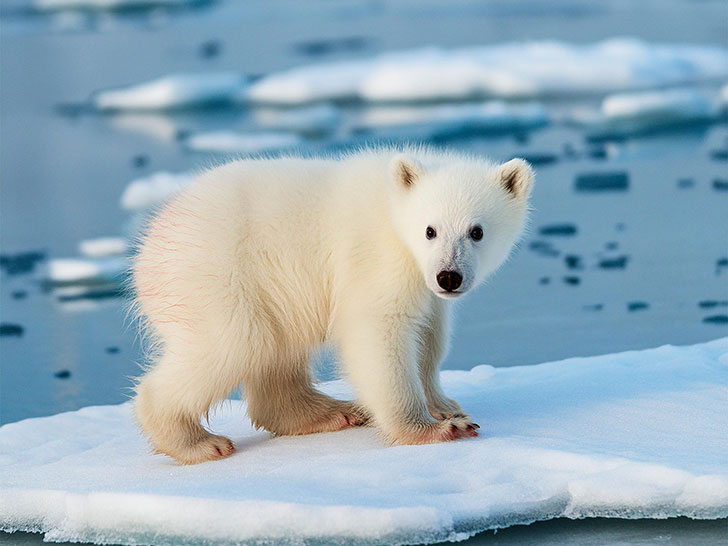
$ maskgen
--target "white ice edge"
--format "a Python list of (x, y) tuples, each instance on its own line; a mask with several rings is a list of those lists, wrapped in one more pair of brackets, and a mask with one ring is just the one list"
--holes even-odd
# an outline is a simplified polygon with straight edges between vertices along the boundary
[(673, 44), (654, 44), (635, 39), (617, 38), (587, 45), (553, 41), (518, 42), (455, 49), (431, 48), (388, 52), (372, 58), (300, 66), (267, 75), (252, 84), (241, 93), (242, 99), (256, 103), (293, 104), (332, 100), (358, 100), (372, 102), (463, 100), (481, 97), (512, 98), (610, 92), (687, 84), (725, 79), (728, 75), (728, 49), (719, 47)]
[(195, 174), (190, 172), (172, 173), (165, 171), (160, 171), (147, 176), (133, 180), (125, 188), (120, 198), (120, 204), (121, 208), (129, 211), (144, 212), (162, 204), (194, 180)]
[[(559, 517), (662, 518), (680, 516), (707, 519), (728, 517), (728, 387), (728, 337), (708, 343), (574, 359), (532, 366), (508, 368), (477, 367), (470, 371), (442, 371), (443, 386), (481, 425), (481, 438), (426, 446), (386, 446), (370, 427), (299, 437), (276, 437), (252, 429), (244, 415), (244, 402), (230, 401), (212, 416), (211, 428), (234, 439), (238, 451), (227, 459), (186, 468), (161, 455), (152, 455), (133, 425), (131, 405), (89, 407), (78, 411), (8, 424), (0, 428), (0, 529), (45, 531), (47, 540), (131, 544), (232, 544), (246, 541), (299, 544), (306, 539), (334, 544), (411, 543), (461, 540), (480, 530)], [(323, 384), (321, 389), (335, 396), (347, 396), (351, 390), (342, 381)]]
[(231, 102), (240, 94), (247, 84), (247, 79), (243, 74), (232, 72), (220, 72), (218, 73), (193, 73), (171, 74), (157, 79), (131, 86), (100, 91), (91, 96), (91, 103), (99, 110), (160, 110), (192, 107)]
[(110, 283), (117, 283), (123, 280), (129, 270), (129, 262), (126, 257), (114, 256), (101, 258), (58, 258), (49, 260), (45, 267), (44, 280), (51, 283), (58, 284)]
[(174, 7), (204, 3), (204, 0), (33, 0), (33, 7), (42, 11), (73, 10), (84, 9), (105, 10), (109, 10), (167, 7)]
[(79, 252), (84, 256), (92, 258), (123, 255), (127, 253), (129, 249), (129, 242), (124, 237), (102, 237), (98, 238), (83, 240), (79, 242)]

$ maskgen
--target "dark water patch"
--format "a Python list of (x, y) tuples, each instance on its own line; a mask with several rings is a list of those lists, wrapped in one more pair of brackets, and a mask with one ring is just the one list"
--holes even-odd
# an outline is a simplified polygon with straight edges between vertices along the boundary
[(583, 268), (582, 260), (581, 256), (577, 255), (570, 255), (565, 255), (564, 260), (565, 264), (568, 269), (579, 270)]
[(37, 263), (46, 259), (46, 253), (42, 251), (30, 251), (14, 254), (4, 254), (0, 255), (0, 268), (8, 274), (13, 275), (31, 273), (34, 269)]
[(529, 134), (525, 132), (518, 132), (513, 135), (513, 137), (514, 141), (518, 144), (522, 145), (527, 144), (530, 140)]
[(719, 161), (723, 162), (728, 161), (728, 148), (724, 148), (722, 149), (716, 149), (710, 151), (710, 158), (715, 161)]
[(21, 325), (12, 323), (0, 323), (0, 337), (20, 337), (24, 334), (24, 329)]
[(295, 51), (303, 55), (313, 57), (326, 55), (343, 52), (353, 52), (365, 49), (368, 45), (368, 41), (365, 37), (357, 36), (337, 39), (323, 40), (311, 40), (299, 42), (293, 45)]
[(604, 306), (604, 305), (600, 303), (598, 304), (594, 304), (584, 305), (583, 308), (586, 312), (587, 311), (597, 312), (602, 310)]
[(728, 179), (717, 178), (712, 181), (712, 186), (714, 190), (719, 191), (728, 191)]
[(122, 297), (126, 295), (125, 291), (121, 286), (113, 284), (101, 287), (95, 287), (89, 288), (77, 293), (59, 294), (57, 298), (59, 302), (68, 302), (89, 300), (94, 301)]
[(71, 377), (71, 373), (70, 370), (64, 369), (58, 371), (54, 373), (54, 377), (58, 378), (59, 379), (67, 379)]
[(149, 165), (149, 157), (145, 154), (136, 154), (132, 159), (132, 163), (133, 167), (138, 168), (143, 168)]
[(627, 303), (627, 308), (629, 312), (633, 312), (643, 310), (645, 310), (649, 308), (649, 304), (647, 302), (639, 301), (635, 301)]
[(728, 315), (712, 315), (703, 318), (703, 323), (722, 324), (728, 324)]
[(26, 298), (28, 294), (26, 290), (16, 290), (12, 292), (12, 298), (16, 300), (21, 300)]
[(581, 279), (579, 277), (575, 276), (566, 276), (562, 279), (566, 284), (574, 286), (578, 285), (581, 283)]
[(699, 308), (710, 309), (712, 308), (728, 306), (728, 301), (708, 300), (703, 300), (698, 303)]
[(613, 172), (589, 173), (578, 174), (575, 183), (575, 190), (578, 192), (595, 192), (618, 191), (626, 191), (629, 187), (629, 177), (626, 171), (611, 171)]
[(105, 351), (108, 354), (118, 354), (120, 351), (119, 347), (115, 346), (110, 346), (106, 348)]
[(695, 186), (695, 182), (694, 179), (690, 178), (682, 178), (678, 180), (677, 184), (678, 188), (682, 189), (686, 189), (691, 188)]
[(576, 147), (572, 143), (568, 142), (563, 144), (562, 150), (565, 157), (570, 159), (574, 159), (578, 157), (578, 153)]
[(590, 158), (598, 160), (606, 160), (608, 156), (607, 149), (603, 144), (595, 145), (588, 148), (587, 154)]
[(219, 56), (222, 50), (222, 41), (214, 39), (210, 39), (202, 43), (199, 48), (199, 55), (203, 58), (210, 59)]
[(604, 269), (625, 269), (629, 261), (629, 257), (625, 255), (613, 258), (606, 258), (599, 261), (598, 267)]
[(716, 262), (716, 274), (720, 274), (721, 273), (723, 268), (728, 268), (728, 258), (723, 257), (725, 258), (719, 258)]
[(563, 223), (561, 224), (554, 224), (543, 226), (539, 229), (539, 234), (546, 236), (571, 236), (576, 235), (578, 230), (576, 225), (568, 223)]
[(552, 164), (558, 162), (558, 157), (556, 154), (545, 152), (535, 152), (533, 153), (519, 154), (521, 158), (525, 160), (532, 165), (538, 167)]
[(548, 257), (558, 257), (560, 253), (557, 249), (555, 249), (551, 243), (546, 241), (540, 241), (531, 241), (529, 244), (529, 249), (541, 256)]
[(616, 250), (618, 247), (618, 242), (614, 241), (610, 241), (605, 244), (605, 248), (608, 250)]
[(622, 222), (620, 222), (615, 225), (615, 230), (619, 232), (621, 232), (625, 231), (626, 227), (626, 224)]
[(539, 279), (539, 284), (541, 285), (545, 285), (550, 284), (551, 280), (550, 277), (543, 277)]

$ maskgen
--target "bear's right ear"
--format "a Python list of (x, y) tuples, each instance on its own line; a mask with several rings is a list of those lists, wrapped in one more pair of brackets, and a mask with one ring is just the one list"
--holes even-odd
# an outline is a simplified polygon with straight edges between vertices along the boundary
[(390, 167), (390, 171), (393, 178), (396, 183), (407, 189), (411, 188), (424, 173), (424, 169), (421, 164), (414, 159), (403, 154), (399, 154), (393, 158)]

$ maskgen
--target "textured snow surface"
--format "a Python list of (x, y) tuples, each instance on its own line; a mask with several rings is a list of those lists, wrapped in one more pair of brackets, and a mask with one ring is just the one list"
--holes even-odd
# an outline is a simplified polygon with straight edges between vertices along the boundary
[(223, 72), (221, 73), (191, 74), (174, 74), (140, 84), (122, 88), (101, 91), (92, 96), (92, 102), (99, 110), (151, 110), (183, 108), (229, 102), (233, 100), (247, 84), (246, 78), (241, 74), (233, 72)]
[(325, 63), (298, 67), (268, 75), (250, 85), (243, 93), (250, 102), (294, 104), (327, 100), (398, 101), (460, 100), (476, 97), (516, 97), (581, 93), (598, 93), (681, 84), (726, 78), (728, 74), (728, 49), (704, 46), (646, 43), (638, 39), (610, 39), (587, 46), (555, 41), (523, 42), (456, 49), (431, 48), (387, 53), (370, 59)]
[[(47, 539), (127, 544), (204, 544), (262, 543), (301, 544), (305, 540), (338, 544), (397, 542), (410, 543), (463, 539), (476, 531), (555, 517), (588, 517), (661, 518), (682, 515), (694, 518), (728, 517), (728, 338), (696, 346), (660, 348), (514, 368), (477, 367), (470, 371), (443, 371), (443, 385), (481, 425), (481, 438), (427, 446), (386, 446), (369, 427), (301, 437), (274, 437), (250, 429), (242, 401), (229, 401), (211, 418), (212, 429), (232, 438), (238, 451), (228, 459), (185, 468), (162, 455), (152, 455), (133, 425), (130, 405), (89, 407), (79, 411), (8, 424), (0, 428), (0, 529), (44, 531)], [(342, 381), (322, 385), (329, 394), (346, 395), (348, 389)]]

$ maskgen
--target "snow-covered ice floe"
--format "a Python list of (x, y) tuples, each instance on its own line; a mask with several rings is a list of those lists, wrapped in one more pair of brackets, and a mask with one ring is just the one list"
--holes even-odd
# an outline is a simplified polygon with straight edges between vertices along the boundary
[(358, 131), (371, 131), (387, 136), (400, 137), (436, 138), (474, 133), (497, 133), (536, 128), (548, 124), (548, 116), (543, 106), (537, 103), (512, 104), (501, 101), (490, 101), (482, 103), (474, 103), (416, 106), (379, 106), (365, 110), (360, 119), (355, 122), (354, 129)]
[(324, 63), (298, 67), (270, 74), (251, 84), (243, 93), (248, 101), (260, 103), (297, 104), (324, 100), (405, 101), (461, 100), (477, 97), (527, 97), (581, 93), (601, 93), (718, 80), (728, 77), (728, 48), (671, 44), (653, 44), (634, 39), (619, 38), (588, 45), (551, 41), (520, 42), (455, 49), (430, 48), (386, 53), (369, 59)]
[(164, 202), (194, 180), (195, 175), (189, 172), (175, 173), (160, 171), (147, 177), (136, 179), (129, 183), (123, 192), (119, 202), (123, 209), (131, 211), (142, 212), (152, 209)]
[(282, 132), (251, 132), (247, 133), (231, 131), (215, 131), (213, 132), (203, 132), (190, 135), (184, 142), (188, 148), (195, 151), (231, 154), (254, 154), (291, 149), (302, 144), (303, 140), (298, 136), (292, 133)]
[(45, 267), (44, 281), (49, 283), (62, 285), (73, 284), (119, 283), (127, 276), (130, 265), (126, 257), (115, 256), (100, 258), (61, 258), (49, 260)]
[(90, 98), (92, 103), (98, 110), (162, 110), (186, 108), (232, 102), (247, 84), (247, 79), (243, 74), (232, 72), (223, 72), (219, 73), (189, 73), (169, 75), (155, 80), (127, 87), (99, 91)]
[(600, 113), (590, 119), (584, 120), (588, 131), (593, 136), (617, 136), (646, 133), (670, 128), (707, 123), (718, 119), (720, 114), (720, 105), (712, 100), (703, 92), (696, 89), (678, 89), (623, 93), (609, 95), (603, 100)]
[[(386, 446), (372, 428), (356, 428), (334, 433), (274, 438), (249, 426), (242, 401), (226, 402), (211, 418), (212, 429), (233, 439), (237, 451), (228, 459), (195, 466), (181, 466), (163, 455), (154, 455), (134, 426), (131, 405), (101, 406), (8, 424), (0, 428), (0, 529), (46, 532), (46, 540), (128, 544), (301, 544), (305, 540), (331, 544), (417, 543), (464, 539), (478, 531), (559, 517), (661, 518), (679, 516), (701, 519), (728, 517), (728, 338), (694, 346), (661, 348), (512, 368), (477, 367), (469, 371), (442, 371), (443, 387), (482, 425), (480, 438), (425, 446)], [(321, 389), (335, 396), (348, 396), (348, 386), (339, 381), (323, 384)]]

